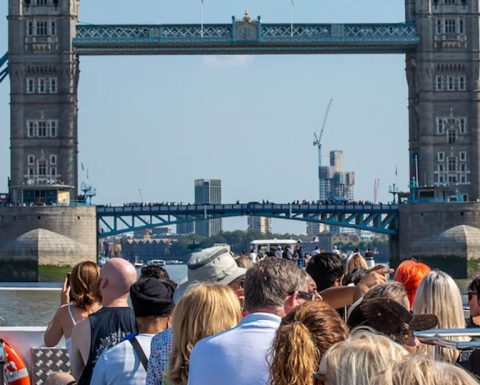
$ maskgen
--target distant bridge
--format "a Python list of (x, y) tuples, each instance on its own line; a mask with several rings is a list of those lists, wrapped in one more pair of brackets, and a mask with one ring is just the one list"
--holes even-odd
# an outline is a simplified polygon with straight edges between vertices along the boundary
[(307, 222), (321, 223), (333, 226), (339, 226), (389, 235), (398, 235), (398, 204), (324, 204), (318, 203), (304, 204), (289, 203), (285, 204), (271, 203), (240, 203), (238, 204), (191, 204), (185, 205), (143, 204), (128, 206), (97, 206), (98, 236), (102, 238), (129, 232), (199, 220), (245, 216), (258, 216)]

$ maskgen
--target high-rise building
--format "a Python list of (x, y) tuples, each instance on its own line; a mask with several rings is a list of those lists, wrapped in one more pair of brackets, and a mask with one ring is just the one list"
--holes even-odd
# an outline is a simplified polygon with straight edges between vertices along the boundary
[[(320, 201), (325, 201), (329, 200), (338, 201), (347, 199), (348, 200), (353, 200), (354, 196), (355, 172), (346, 172), (344, 169), (344, 156), (343, 151), (335, 150), (330, 152), (330, 161), (328, 166), (321, 166), (319, 169), (319, 189), (320, 187), (319, 196)], [(323, 229), (323, 227), (315, 223), (309, 223), (307, 226), (307, 235), (318, 235)], [(330, 226), (330, 231), (337, 233), (341, 230), (336, 226)]]
[[(221, 203), (221, 180), (217, 179), (213, 179), (207, 180), (199, 179), (194, 181), (195, 191), (195, 204), (210, 204)], [(195, 221), (195, 232), (196, 234), (208, 237), (214, 236), (222, 231), (222, 221), (221, 217), (216, 219)]]
[(187, 234), (191, 234), (195, 232), (194, 222), (188, 221), (190, 222), (186, 222), (178, 223), (177, 222), (176, 229), (177, 234), (185, 235)]
[(271, 218), (267, 217), (248, 216), (248, 231), (258, 232), (259, 233), (264, 234), (268, 234), (272, 232), (271, 225)]

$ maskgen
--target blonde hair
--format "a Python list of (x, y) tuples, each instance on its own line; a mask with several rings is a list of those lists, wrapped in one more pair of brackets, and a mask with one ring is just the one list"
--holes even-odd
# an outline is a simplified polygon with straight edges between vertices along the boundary
[[(454, 280), (446, 273), (438, 270), (434, 270), (427, 274), (422, 281), (418, 289), (412, 309), (414, 314), (433, 314), (437, 316), (439, 322), (436, 328), (443, 329), (462, 329), (466, 327), (463, 312), (463, 305), (460, 291)], [(440, 355), (439, 359), (449, 362), (454, 363), (457, 359), (459, 355), (458, 351), (451, 349), (440, 348)], [(430, 357), (434, 358), (434, 347), (425, 345), (421, 347)], [(455, 340), (469, 340), (465, 337), (456, 337)]]
[(297, 307), (284, 318), (276, 333), (271, 350), (272, 356), (269, 365), (270, 376), (269, 385), (311, 385), (312, 381), (311, 375), (317, 370), (322, 357), (328, 348), (336, 343), (345, 339), (348, 334), (348, 328), (335, 309), (325, 302), (316, 301), (303, 304)]
[(174, 310), (172, 318), (173, 348), (170, 354), (166, 376), (173, 385), (186, 385), (188, 381), (189, 361), (190, 355), (194, 346), (200, 339), (220, 333), (237, 325), (241, 318), (240, 302), (234, 292), (228, 286), (213, 284), (198, 284), (190, 287), (178, 302)]
[(370, 385), (370, 381), (378, 374), (384, 371), (393, 362), (400, 360), (409, 353), (400, 345), (385, 336), (373, 333), (373, 330), (365, 328), (356, 328), (346, 340), (338, 343), (328, 350), (321, 361), (320, 372), (324, 374), (329, 385)]
[(436, 361), (418, 355), (407, 357), (399, 362), (394, 362), (385, 372), (380, 374), (372, 381), (371, 385), (478, 385), (478, 382), (467, 372), (458, 366), (448, 363)]
[(345, 268), (345, 273), (347, 274), (353, 270), (353, 269), (358, 268), (367, 269), (368, 267), (366, 261), (363, 256), (359, 253), (355, 253), (348, 257)]

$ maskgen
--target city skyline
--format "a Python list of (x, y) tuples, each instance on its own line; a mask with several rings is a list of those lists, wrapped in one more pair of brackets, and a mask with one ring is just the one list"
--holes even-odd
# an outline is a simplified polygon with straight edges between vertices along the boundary
[[(382, 201), (390, 200), (388, 185), (395, 182), (395, 170), (398, 164), (399, 186), (405, 190), (408, 182), (407, 97), (403, 55), (315, 56), (81, 57), (79, 99), (79, 159), (89, 171), (91, 183), (97, 187), (98, 195), (93, 202), (118, 204), (140, 200), (139, 189), (145, 201), (193, 201), (191, 182), (196, 178), (223, 179), (223, 202), (268, 200), (276, 202), (286, 202), (299, 199), (315, 200), (318, 195), (317, 150), (312, 144), (314, 131), (318, 133), (328, 99), (334, 99), (322, 145), (324, 156), (331, 150), (344, 150), (345, 167), (357, 173), (356, 199), (373, 200), (373, 183), (376, 178), (381, 178), (380, 197)], [(80, 4), (80, 21), (95, 23), (199, 23), (199, 1), (185, 1), (183, 6), (166, 1), (141, 1), (142, 7), (110, 1), (98, 5), (86, 0)], [(334, 4), (317, 4), (312, 1), (296, 1), (294, 22), (402, 22), (404, 1), (397, 1), (387, 6), (378, 1), (339, 1)], [(205, 0), (205, 22), (229, 23), (231, 14), (241, 18), (246, 4), (254, 18), (261, 14), (263, 22), (289, 22), (290, 1), (277, 8), (271, 0), (256, 6), (244, 1), (227, 5), (217, 1)], [(0, 152), (0, 191), (7, 191), (9, 124), (8, 101), (8, 82), (0, 84), (0, 142), (4, 148)], [(6, 4), (0, 7), (1, 27), (0, 53), (6, 52)], [(305, 224), (273, 223), (273, 231), (305, 232)], [(225, 221), (225, 229), (246, 228), (246, 218)], [(81, 171), (80, 181), (86, 177)]]

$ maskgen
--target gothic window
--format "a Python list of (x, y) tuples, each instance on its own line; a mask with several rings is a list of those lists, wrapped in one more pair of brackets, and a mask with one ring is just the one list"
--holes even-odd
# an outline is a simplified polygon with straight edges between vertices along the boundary
[(445, 158), (445, 153), (442, 151), (438, 152), (437, 153), (437, 159), (439, 162), (443, 162)]
[(31, 177), (35, 176), (34, 175), (34, 169), (33, 167), (29, 167), (28, 170), (28, 175)]
[(49, 132), (50, 130), (49, 135), (51, 137), (56, 137), (57, 135), (57, 121), (55, 120), (50, 120), (49, 123)]
[(449, 176), (448, 179), (449, 183), (456, 183), (457, 179), (456, 176)]
[(28, 163), (28, 165), (34, 165), (35, 163), (35, 156), (33, 155), (28, 155), (27, 159)]
[(50, 26), (50, 34), (53, 36), (57, 34), (56, 23), (55, 21), (51, 21)]
[(38, 137), (47, 137), (47, 122), (45, 121), (39, 121), (38, 124)]
[(47, 174), (47, 168), (46, 161), (44, 160), (39, 160), (37, 166), (37, 174), (40, 176), (46, 176)]
[(456, 172), (456, 159), (454, 157), (450, 157), (449, 159), (448, 157), (448, 171), (451, 172)]
[(39, 36), (47, 36), (48, 34), (47, 26), (47, 22), (45, 21), (37, 21), (36, 26), (36, 35)]
[(56, 176), (56, 167), (50, 167), (50, 174), (52, 177)]
[(48, 0), (36, 0), (36, 5), (39, 6), (44, 6), (48, 5)]
[(56, 165), (56, 161), (57, 159), (56, 155), (50, 155), (50, 165)]
[(27, 78), (26, 81), (26, 92), (30, 94), (35, 93), (35, 80), (32, 78)]
[[(467, 155), (468, 154), (464, 151), (460, 151), (459, 154), (459, 160), (464, 162), (465, 160), (466, 162)], [(462, 166), (464, 166), (463, 164)]]
[(438, 171), (440, 172), (444, 172), (444, 165), (442, 164), (438, 164)]
[(458, 90), (463, 91), (465, 91), (466, 87), (465, 78), (465, 76), (459, 76), (458, 79)]
[(447, 87), (448, 91), (454, 91), (455, 89), (455, 77), (453, 76), (448, 76), (448, 78)]
[(447, 34), (453, 34), (457, 32), (456, 29), (456, 20), (454, 19), (445, 19), (444, 24), (444, 32)]
[(459, 118), (457, 121), (457, 126), (460, 134), (465, 135), (467, 131), (467, 127), (466, 120), (465, 118)]
[(436, 123), (437, 123), (436, 126), (437, 134), (439, 135), (443, 135), (445, 133), (445, 129), (444, 120), (443, 118), (437, 118)]
[(459, 22), (459, 31), (458, 31), (460, 34), (464, 34), (465, 32), (464, 26), (464, 22), (463, 19), (460, 19)]
[(34, 137), (35, 135), (35, 126), (34, 121), (27, 121), (27, 137)]
[(34, 26), (33, 21), (28, 21), (27, 26), (27, 35), (29, 36), (33, 36), (34, 34)]
[(448, 143), (450, 144), (454, 144), (456, 141), (456, 131), (452, 130), (451, 129), (448, 133)]
[(52, 93), (57, 93), (57, 78), (50, 78), (49, 81), (49, 92)]
[(443, 31), (442, 26), (442, 21), (441, 19), (437, 19), (436, 28), (436, 29), (437, 34), (442, 34)]
[(437, 91), (442, 91), (443, 89), (443, 77), (441, 76), (436, 76), (436, 86), (435, 86)]
[(38, 81), (38, 93), (46, 93), (46, 79), (42, 78), (39, 78)]

